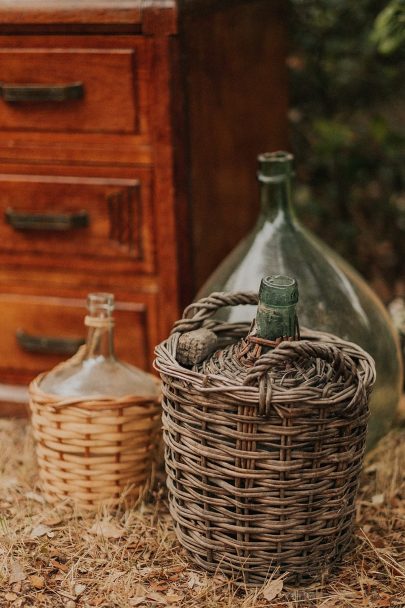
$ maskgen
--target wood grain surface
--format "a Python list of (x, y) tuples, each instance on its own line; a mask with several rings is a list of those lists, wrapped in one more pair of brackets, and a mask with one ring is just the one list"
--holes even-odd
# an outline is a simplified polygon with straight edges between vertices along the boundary
[[(40, 371), (48, 369), (64, 357), (25, 352), (15, 336), (18, 328), (33, 336), (74, 336), (80, 333), (86, 293), (93, 291), (114, 291), (119, 305), (117, 320), (117, 349), (121, 356), (150, 370), (154, 346), (168, 335), (171, 325), (205, 278), (251, 226), (257, 211), (255, 159), (257, 152), (287, 146), (286, 25), (285, 5), (281, 0), (222, 2), (126, 1), (0, 1), (0, 62), (2, 83), (51, 85), (80, 81), (84, 86), (84, 98), (60, 102), (10, 103), (0, 97), (0, 326), (4, 334), (4, 347), (0, 354), (0, 385), (24, 384)], [(46, 214), (88, 212), (89, 225), (62, 232), (15, 229), (7, 220), (10, 210), (15, 213)]]

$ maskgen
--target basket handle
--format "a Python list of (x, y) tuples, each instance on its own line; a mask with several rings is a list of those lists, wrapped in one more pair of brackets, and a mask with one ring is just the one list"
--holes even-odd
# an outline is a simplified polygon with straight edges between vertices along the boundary
[[(244, 381), (244, 385), (258, 385), (259, 389), (259, 401), (258, 414), (261, 416), (268, 416), (271, 410), (272, 386), (267, 377), (267, 373), (272, 366), (279, 365), (284, 362), (288, 361), (292, 362), (303, 357), (319, 358), (331, 364), (335, 369), (337, 373), (342, 375), (346, 378), (357, 375), (357, 369), (351, 357), (344, 353), (333, 344), (314, 342), (306, 340), (292, 342), (286, 341), (282, 342), (273, 350), (264, 354), (258, 358), (247, 374)], [(349, 404), (346, 408), (351, 408)]]
[(206, 320), (214, 316), (218, 309), (229, 306), (248, 305), (258, 305), (258, 294), (254, 292), (214, 292), (209, 296), (201, 299), (191, 304), (185, 308), (182, 319), (178, 320), (175, 324), (171, 333), (184, 333), (200, 328)]

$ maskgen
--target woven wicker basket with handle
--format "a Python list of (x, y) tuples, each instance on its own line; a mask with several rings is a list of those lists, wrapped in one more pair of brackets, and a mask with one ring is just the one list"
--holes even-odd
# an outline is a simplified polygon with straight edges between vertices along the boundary
[(303, 331), (301, 341), (285, 342), (258, 358), (244, 374), (232, 374), (232, 361), (224, 360), (216, 373), (202, 372), (179, 364), (176, 358), (180, 335), (204, 326), (216, 334), (220, 345), (235, 343), (249, 332), (248, 324), (228, 324), (211, 318), (220, 307), (244, 304), (257, 304), (257, 295), (252, 293), (216, 293), (189, 306), (168, 339), (157, 347), (155, 364), (163, 380), (163, 423), (170, 508), (178, 538), (194, 562), (211, 572), (219, 571), (248, 585), (262, 584), (273, 572), (286, 573), (291, 585), (319, 579), (328, 567), (334, 564), (350, 545), (359, 474), (362, 464), (368, 416), (368, 397), (375, 378), (374, 363), (367, 353), (355, 345), (328, 334)]

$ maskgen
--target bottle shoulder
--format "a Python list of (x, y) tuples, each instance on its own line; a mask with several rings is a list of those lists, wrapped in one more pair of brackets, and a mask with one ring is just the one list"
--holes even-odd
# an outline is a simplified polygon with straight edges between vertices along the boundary
[(48, 372), (41, 383), (40, 388), (46, 393), (69, 397), (102, 396), (119, 397), (127, 395), (133, 395), (149, 397), (156, 397), (158, 393), (157, 384), (152, 375), (140, 369), (116, 359), (108, 359), (100, 356), (60, 366)]

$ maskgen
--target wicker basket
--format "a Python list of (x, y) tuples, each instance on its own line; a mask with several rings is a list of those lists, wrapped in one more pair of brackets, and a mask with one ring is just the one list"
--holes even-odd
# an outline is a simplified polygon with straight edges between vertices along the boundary
[(30, 404), (41, 486), (46, 500), (52, 503), (71, 498), (80, 509), (95, 510), (102, 504), (113, 506), (125, 500), (135, 500), (148, 485), (151, 478), (154, 457), (160, 436), (160, 417), (161, 409), (159, 401), (129, 395), (118, 399), (104, 398), (89, 400), (77, 398), (61, 400), (42, 391), (39, 385), (46, 374), (41, 374), (30, 385)]
[[(363, 456), (368, 416), (368, 398), (375, 376), (374, 362), (361, 348), (328, 334), (303, 332), (301, 341), (281, 343), (278, 347), (259, 358), (250, 370), (244, 385), (238, 377), (201, 373), (180, 365), (175, 358), (180, 334), (203, 326), (216, 332), (221, 344), (232, 343), (248, 332), (248, 324), (230, 324), (208, 319), (222, 306), (257, 303), (257, 295), (252, 293), (230, 294), (218, 293), (189, 306), (168, 339), (157, 347), (155, 365), (163, 379), (163, 423), (170, 508), (178, 538), (194, 562), (211, 572), (219, 571), (248, 585), (261, 585), (273, 572), (286, 573), (289, 584), (300, 584), (318, 579), (342, 554), (351, 542), (355, 499)], [(300, 382), (273, 382), (273, 370), (298, 368), (304, 360), (306, 371)]]

